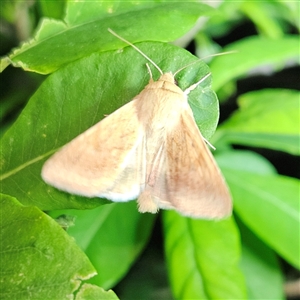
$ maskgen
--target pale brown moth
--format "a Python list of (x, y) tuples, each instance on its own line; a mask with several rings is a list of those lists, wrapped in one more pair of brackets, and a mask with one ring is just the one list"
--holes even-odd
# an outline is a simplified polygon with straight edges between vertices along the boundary
[(158, 66), (135, 46), (115, 33), (109, 30), (114, 35), (133, 47), (157, 68), (161, 75), (157, 81), (153, 81), (150, 69), (147, 64), (151, 79), (149, 83), (133, 100), (117, 110), (64, 146), (49, 159), (45, 163), (42, 169), (42, 177), (45, 182), (63, 191), (88, 197), (96, 197), (106, 198), (116, 202), (123, 202), (138, 198), (138, 210), (142, 213), (146, 212), (155, 213), (160, 209), (173, 209), (185, 216), (197, 218), (219, 219), (230, 215), (232, 208), (231, 198), (228, 189), (211, 153), (207, 147), (205, 141), (194, 120), (192, 111), (188, 104), (187, 95), (211, 74), (209, 74), (183, 92), (175, 83), (174, 77), (181, 69), (175, 73), (163, 73)]

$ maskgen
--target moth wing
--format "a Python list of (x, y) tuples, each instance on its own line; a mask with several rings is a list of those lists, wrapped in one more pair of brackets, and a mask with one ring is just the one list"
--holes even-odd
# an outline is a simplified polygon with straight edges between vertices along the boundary
[[(193, 118), (191, 111), (184, 110), (178, 123), (171, 131), (167, 133), (165, 150), (166, 156), (166, 189), (168, 194), (166, 198), (170, 206), (175, 208), (180, 213), (187, 216), (202, 218), (221, 218), (230, 215), (232, 207), (230, 194), (220, 171), (211, 153), (207, 147), (201, 134)], [(165, 207), (163, 201), (159, 206)]]
[[(142, 192), (138, 198), (138, 203), (139, 211), (143, 213), (146, 212), (156, 213), (159, 208), (172, 209), (176, 209), (169, 200), (168, 202), (168, 188), (166, 178), (166, 159), (165, 142), (162, 142), (155, 154), (148, 156), (147, 167), (147, 172), (145, 188)], [(151, 143), (151, 139), (147, 139), (147, 147)]]
[(42, 178), (48, 183), (59, 189), (75, 194), (91, 197), (104, 197), (116, 201), (125, 201), (133, 199), (137, 197), (143, 187), (145, 179), (145, 142), (144, 131), (138, 119), (136, 111), (136, 100), (131, 101), (80, 135), (64, 146), (45, 163), (42, 170)]

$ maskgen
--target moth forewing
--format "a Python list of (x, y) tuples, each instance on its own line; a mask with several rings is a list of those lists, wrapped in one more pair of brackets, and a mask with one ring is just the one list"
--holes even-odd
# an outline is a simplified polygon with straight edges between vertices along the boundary
[[(230, 195), (224, 180), (218, 168), (210, 151), (207, 147), (199, 130), (194, 121), (190, 111), (184, 111), (181, 118), (181, 122), (178, 126), (167, 138), (167, 153), (168, 171), (167, 176), (172, 203), (175, 208), (184, 215), (201, 218), (217, 219), (230, 215), (232, 207)], [(182, 145), (180, 153), (176, 152), (176, 144)]]
[(131, 101), (71, 141), (47, 160), (42, 169), (42, 177), (45, 182), (59, 189), (75, 194), (91, 197), (104, 197), (116, 201), (127, 201), (133, 199), (139, 195), (144, 181), (145, 165), (145, 145), (144, 132), (140, 124), (135, 108), (135, 101)]

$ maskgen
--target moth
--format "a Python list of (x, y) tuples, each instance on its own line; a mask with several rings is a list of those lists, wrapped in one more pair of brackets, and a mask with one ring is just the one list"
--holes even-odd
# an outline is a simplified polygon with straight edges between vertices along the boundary
[(220, 171), (202, 135), (195, 122), (192, 111), (188, 103), (188, 94), (207, 78), (209, 74), (183, 92), (175, 82), (175, 76), (181, 69), (173, 74), (171, 72), (163, 73), (157, 65), (134, 45), (121, 37), (109, 29), (112, 34), (133, 47), (155, 66), (161, 75), (157, 82), (153, 80), (149, 66), (147, 65), (151, 77), (147, 86), (132, 100), (74, 139), (63, 147), (45, 162), (42, 169), (42, 177), (45, 182), (61, 190), (74, 194), (90, 197), (97, 197), (106, 198), (116, 202), (122, 202), (137, 199), (139, 212), (146, 212), (155, 213), (160, 209), (173, 209), (183, 215), (195, 218), (218, 219), (231, 215), (232, 205), (230, 194)]

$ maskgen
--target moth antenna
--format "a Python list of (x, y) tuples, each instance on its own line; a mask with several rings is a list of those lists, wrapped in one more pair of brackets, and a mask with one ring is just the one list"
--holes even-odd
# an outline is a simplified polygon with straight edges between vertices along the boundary
[(238, 52), (236, 51), (232, 50), (234, 51), (229, 51), (215, 54), (209, 55), (202, 58), (194, 61), (181, 68), (174, 73), (174, 77), (180, 72), (186, 68), (205, 59), (211, 57), (219, 56), (223, 55), (232, 54), (230, 53), (234, 53)]
[[(131, 46), (144, 57), (161, 73), (162, 76), (163, 74), (163, 72), (162, 71), (153, 60), (152, 60), (137, 47), (133, 44), (120, 36), (112, 30), (113, 29), (108, 28), (108, 31), (115, 36), (124, 42)], [(152, 74), (151, 75), (152, 77)]]

